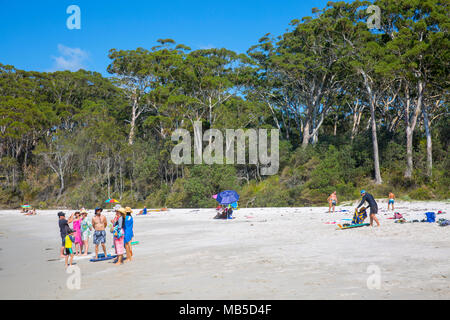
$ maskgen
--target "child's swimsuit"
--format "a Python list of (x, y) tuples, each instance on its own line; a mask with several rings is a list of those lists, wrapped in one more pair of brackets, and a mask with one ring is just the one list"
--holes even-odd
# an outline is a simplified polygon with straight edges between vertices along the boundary
[(69, 255), (73, 254), (72, 247), (72, 245), (73, 237), (66, 235), (65, 240), (65, 255)]

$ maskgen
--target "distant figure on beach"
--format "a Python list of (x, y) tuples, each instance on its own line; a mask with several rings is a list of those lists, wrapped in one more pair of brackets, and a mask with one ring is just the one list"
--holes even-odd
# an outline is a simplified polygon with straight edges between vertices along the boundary
[(98, 248), (101, 243), (105, 256), (107, 256), (106, 245), (105, 246), (106, 240), (106, 233), (105, 229), (107, 225), (107, 218), (100, 213), (104, 210), (102, 208), (98, 207), (95, 210), (95, 217), (92, 218), (92, 225), (94, 228), (93, 242), (95, 245), (95, 259), (98, 259)]
[(58, 214), (59, 222), (60, 234), (62, 242), (60, 253), (60, 257), (63, 258), (65, 257), (64, 253), (65, 247), (65, 240), (68, 233), (68, 230), (70, 230), (69, 223), (73, 222), (73, 214), (72, 214), (67, 221), (65, 218), (65, 213), (63, 212), (59, 212)]
[(362, 200), (358, 206), (357, 207), (357, 208), (361, 207), (366, 201), (368, 203), (368, 207), (370, 207), (370, 226), (373, 226), (374, 219), (376, 223), (379, 228), (380, 224), (376, 216), (378, 209), (377, 203), (372, 195), (368, 193), (364, 190), (361, 191)]
[(81, 235), (83, 243), (82, 250), (83, 251), (84, 251), (83, 255), (86, 256), (88, 253), (89, 243), (89, 239), (91, 235), (92, 229), (92, 225), (89, 220), (87, 216), (88, 216), (88, 212), (86, 210), (82, 209), (81, 214), (82, 214), (81, 229)]
[(333, 214), (335, 211), (335, 207), (337, 204), (337, 198), (336, 191), (335, 191), (328, 197), (327, 201), (329, 202), (329, 214), (331, 211), (331, 207), (333, 210)]
[(126, 252), (127, 262), (131, 261), (133, 255), (131, 243), (133, 236), (134, 238), (133, 227), (133, 219), (131, 215), (132, 214), (132, 210), (130, 207), (126, 207), (125, 210), (126, 214), (125, 218), (124, 233), (124, 241)]
[(32, 210), (26, 211), (25, 215), (29, 216), (32, 215), (36, 215), (36, 209), (33, 208)]
[(116, 265), (119, 265), (123, 263), (123, 256), (125, 252), (124, 238), (124, 234), (125, 220), (126, 212), (124, 208), (117, 208), (116, 211), (116, 218), (112, 230), (114, 243), (114, 247), (116, 252), (117, 258), (115, 262)]
[(392, 210), (394, 210), (394, 205), (395, 195), (391, 192), (389, 192), (389, 196), (387, 197), (389, 197), (388, 204), (388, 211), (391, 204), (392, 207)]
[(140, 211), (137, 215), (146, 215), (147, 213), (147, 208), (148, 207), (144, 206), (144, 209)]
[(68, 229), (67, 234), (65, 238), (65, 252), (64, 250), (65, 258), (65, 266), (67, 269), (68, 265), (68, 259), (70, 255), (70, 266), (72, 266), (73, 260), (74, 255), (72, 249), (74, 238), (75, 240), (74, 233), (75, 233), (74, 230)]

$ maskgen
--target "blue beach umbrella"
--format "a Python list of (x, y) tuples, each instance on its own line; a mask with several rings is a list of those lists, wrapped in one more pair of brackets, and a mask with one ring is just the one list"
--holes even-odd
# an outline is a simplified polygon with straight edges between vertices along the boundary
[(239, 195), (236, 191), (232, 190), (225, 190), (227, 191), (220, 192), (217, 196), (216, 200), (221, 204), (226, 205), (231, 204), (238, 201), (240, 196)]

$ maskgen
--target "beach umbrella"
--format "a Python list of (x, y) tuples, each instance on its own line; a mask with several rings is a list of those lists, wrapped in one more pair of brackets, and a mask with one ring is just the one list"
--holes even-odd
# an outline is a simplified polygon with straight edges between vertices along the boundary
[(227, 205), (238, 201), (240, 196), (239, 195), (236, 191), (232, 190), (225, 190), (227, 191), (220, 192), (217, 196), (216, 201), (217, 201), (221, 204)]
[(120, 203), (118, 200), (110, 198), (111, 199), (106, 200), (105, 203), (113, 204), (116, 203)]

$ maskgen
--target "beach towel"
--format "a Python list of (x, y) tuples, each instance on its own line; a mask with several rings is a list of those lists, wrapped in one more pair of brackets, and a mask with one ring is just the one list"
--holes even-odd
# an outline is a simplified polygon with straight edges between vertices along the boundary
[(367, 217), (366, 208), (362, 207), (358, 212), (358, 209), (355, 209), (355, 213), (352, 220), (352, 224), (362, 224)]
[(400, 219), (404, 217), (399, 213), (399, 212), (395, 212), (394, 215), (394, 219)]

